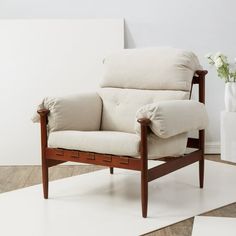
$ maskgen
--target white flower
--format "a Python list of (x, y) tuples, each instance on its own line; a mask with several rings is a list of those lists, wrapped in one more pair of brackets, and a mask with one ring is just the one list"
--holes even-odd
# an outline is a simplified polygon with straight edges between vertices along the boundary
[(216, 68), (220, 68), (223, 64), (223, 62), (221, 58), (219, 57), (215, 60), (215, 64)]
[(221, 52), (217, 52), (214, 57), (214, 61), (215, 61), (219, 58), (221, 58), (221, 60), (225, 63), (227, 63), (227, 57), (223, 54)]
[[(205, 55), (205, 58), (212, 58), (213, 54), (211, 53), (209, 53)], [(235, 57), (235, 59), (236, 59), (236, 58)]]
[(214, 57), (215, 62), (219, 57), (220, 57), (224, 55), (220, 52), (217, 52)]

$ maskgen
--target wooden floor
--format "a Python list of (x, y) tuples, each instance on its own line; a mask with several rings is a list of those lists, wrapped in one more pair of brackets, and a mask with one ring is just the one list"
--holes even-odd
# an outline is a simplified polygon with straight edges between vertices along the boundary
[[(0, 169), (0, 193), (6, 192), (30, 186), (41, 183), (41, 170), (40, 166), (2, 166)], [(105, 167), (101, 167), (89, 165), (77, 165), (73, 166), (71, 165), (69, 166), (58, 166), (50, 168), (50, 180), (54, 180), (63, 178), (82, 174), (99, 170)], [(181, 222), (167, 227), (151, 233), (146, 234), (145, 236), (191, 236), (193, 222), (193, 218), (186, 220)], [(202, 215), (213, 216), (232, 217), (236, 217), (236, 203), (229, 205), (204, 214)], [(207, 155), (206, 157), (207, 159), (221, 162), (218, 155)]]

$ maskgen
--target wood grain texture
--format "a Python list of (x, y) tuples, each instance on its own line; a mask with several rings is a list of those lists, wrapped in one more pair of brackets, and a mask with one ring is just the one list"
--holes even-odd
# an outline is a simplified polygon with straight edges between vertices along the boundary
[[(41, 166), (0, 166), (0, 193), (14, 190), (30, 186), (41, 183)], [(63, 178), (87, 173), (102, 169), (104, 169), (104, 167), (89, 165), (76, 165), (74, 166), (56, 166), (51, 168), (49, 172), (49, 176), (50, 180), (54, 180)], [(191, 236), (192, 230), (193, 218), (191, 218), (186, 220), (164, 228), (156, 231), (144, 235), (146, 236)], [(234, 217), (236, 217), (236, 203), (224, 207), (202, 214), (208, 216)], [(225, 161), (220, 161), (220, 155), (206, 155), (206, 159), (220, 162), (225, 163), (232, 165), (236, 165)]]

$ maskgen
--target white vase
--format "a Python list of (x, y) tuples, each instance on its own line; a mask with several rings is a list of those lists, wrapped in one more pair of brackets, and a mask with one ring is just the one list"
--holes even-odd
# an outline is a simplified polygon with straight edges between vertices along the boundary
[(225, 107), (226, 111), (231, 112), (236, 112), (236, 82), (227, 82), (225, 85)]

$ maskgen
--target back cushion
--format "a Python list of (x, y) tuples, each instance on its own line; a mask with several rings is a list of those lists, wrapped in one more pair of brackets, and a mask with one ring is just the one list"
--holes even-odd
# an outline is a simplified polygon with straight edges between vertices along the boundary
[(201, 67), (197, 58), (194, 53), (179, 49), (169, 48), (150, 48), (146, 49), (124, 49), (105, 58), (104, 63), (105, 72), (101, 84), (102, 89), (100, 89), (99, 94), (103, 102), (103, 109), (101, 129), (105, 130), (129, 132), (134, 133), (135, 115), (138, 109), (142, 106), (147, 104), (165, 100), (178, 99), (189, 99), (189, 95), (191, 87), (191, 82), (195, 71), (201, 69)]
[(122, 51), (109, 55), (104, 61), (104, 69), (105, 73), (101, 82), (101, 87), (131, 88), (138, 89), (163, 90), (177, 90), (190, 91), (192, 78), (195, 71), (201, 69), (199, 62), (195, 54), (191, 52), (179, 49), (171, 48), (149, 48), (147, 49), (123, 49)]
[(134, 129), (135, 121), (135, 116), (137, 111), (141, 106), (152, 103), (165, 100), (176, 100), (189, 99), (189, 92), (185, 91), (160, 90), (144, 90), (130, 89), (108, 88), (100, 89), (99, 94), (103, 102), (102, 123), (101, 130), (119, 131), (133, 133), (135, 133), (135, 127)]

